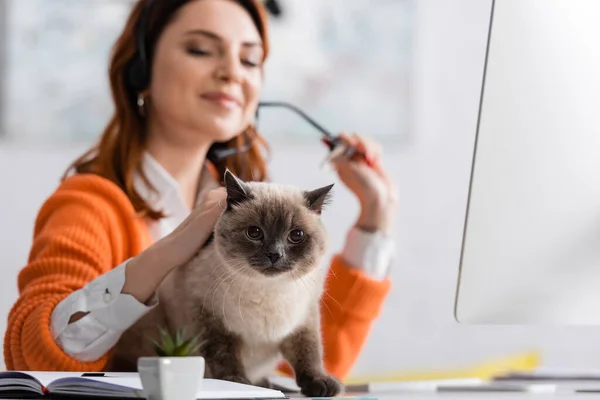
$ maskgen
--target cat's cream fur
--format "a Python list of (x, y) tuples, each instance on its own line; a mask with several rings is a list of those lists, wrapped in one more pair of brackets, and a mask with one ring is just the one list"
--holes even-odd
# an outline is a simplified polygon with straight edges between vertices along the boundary
[(173, 296), (163, 294), (161, 298), (170, 297), (168, 304), (176, 307), (167, 307), (174, 317), (176, 326), (189, 325), (196, 315), (210, 310), (223, 320), (226, 329), (242, 337), (242, 358), (248, 379), (252, 382), (257, 382), (274, 371), (280, 359), (279, 342), (292, 333), (309, 319), (316, 319), (314, 309), (321, 295), (323, 284), (323, 271), (318, 267), (300, 279), (254, 279), (236, 274), (220, 265), (209, 268), (202, 268), (205, 263), (215, 259), (211, 252), (205, 252), (189, 266), (190, 270), (203, 269), (203, 274), (187, 273), (188, 287), (193, 287), (193, 292), (188, 294), (178, 291), (176, 274), (172, 275), (162, 287), (160, 292), (178, 294)]
[[(156, 337), (157, 326), (165, 326), (172, 331), (186, 326), (189, 334), (200, 333), (207, 343), (199, 352), (207, 359), (207, 376), (260, 384), (265, 377), (273, 373), (277, 365), (285, 357), (296, 371), (297, 380), (305, 393), (312, 396), (331, 395), (339, 392), (339, 383), (325, 373), (322, 364), (319, 304), (323, 289), (325, 273), (321, 266), (327, 243), (326, 233), (320, 219), (320, 212), (332, 186), (306, 193), (294, 187), (265, 183), (243, 183), (227, 171), (226, 179), (228, 194), (227, 208), (215, 227), (214, 240), (186, 265), (176, 269), (165, 279), (157, 291), (158, 305), (123, 335), (116, 348), (114, 370), (125, 364), (133, 365), (139, 356), (152, 356), (153, 352), (145, 335)], [(287, 246), (279, 266), (285, 272), (269, 275), (260, 272), (264, 261), (261, 254), (269, 244), (268, 240), (285, 235), (295, 227), (301, 227), (305, 234), (305, 241), (298, 245), (283, 241), (273, 241), (272, 246)], [(266, 232), (262, 244), (248, 239), (246, 228), (250, 225), (261, 225)]]

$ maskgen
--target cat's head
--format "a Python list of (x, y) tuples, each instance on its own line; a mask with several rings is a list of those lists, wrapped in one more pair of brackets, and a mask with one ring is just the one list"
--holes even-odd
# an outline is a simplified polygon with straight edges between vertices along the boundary
[(225, 172), (225, 185), (227, 192), (227, 205), (215, 228), (215, 246), (220, 256), (225, 260), (229, 267), (242, 274), (257, 277), (288, 276), (293, 279), (301, 277), (319, 266), (327, 245), (326, 231), (321, 221), (321, 214), (323, 207), (330, 199), (331, 185), (313, 190), (305, 191), (295, 187), (263, 182), (243, 182), (229, 171)]

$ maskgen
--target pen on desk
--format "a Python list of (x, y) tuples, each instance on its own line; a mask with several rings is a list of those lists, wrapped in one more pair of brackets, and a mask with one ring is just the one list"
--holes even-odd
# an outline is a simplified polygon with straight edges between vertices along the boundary
[(512, 386), (505, 386), (484, 385), (480, 386), (441, 386), (436, 388), (436, 392), (485, 392), (489, 393), (493, 392), (534, 393), (554, 393), (558, 390), (555, 385), (534, 385)]
[(556, 385), (552, 384), (500, 384), (477, 379), (466, 379), (462, 379), (439, 381), (418, 381), (396, 382), (378, 382), (362, 384), (356, 384), (346, 385), (346, 393), (445, 393), (452, 392), (456, 393), (467, 392), (485, 392), (490, 393), (494, 392), (517, 393), (556, 393), (558, 389)]

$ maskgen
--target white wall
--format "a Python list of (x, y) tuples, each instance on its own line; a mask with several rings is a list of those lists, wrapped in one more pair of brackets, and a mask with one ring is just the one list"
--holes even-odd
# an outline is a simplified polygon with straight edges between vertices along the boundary
[[(388, 167), (396, 177), (402, 193), (401, 211), (398, 220), (398, 261), (393, 270), (394, 289), (355, 369), (356, 374), (465, 365), (490, 357), (532, 349), (543, 350), (547, 365), (574, 366), (597, 366), (600, 362), (599, 330), (590, 328), (465, 326), (456, 324), (453, 317), (454, 296), (481, 82), (490, 5), (490, 0), (419, 0), (418, 38), (413, 92), (415, 109), (413, 145), (402, 149), (388, 147)], [(3, 302), (15, 298), (14, 275), (23, 264), (35, 212), (40, 202), (51, 190), (63, 168), (79, 149), (57, 151), (0, 147), (0, 186), (3, 194), (0, 198), (0, 263), (5, 273)], [(304, 185), (314, 185), (329, 181), (331, 175), (317, 175), (316, 166), (322, 153), (315, 153), (313, 148), (292, 151), (274, 143), (275, 152), (272, 168), (276, 179)], [(356, 211), (356, 204), (349, 199), (347, 192), (339, 189), (336, 201), (325, 217), (334, 237), (334, 246), (339, 247), (343, 233), (351, 222), (348, 214)]]

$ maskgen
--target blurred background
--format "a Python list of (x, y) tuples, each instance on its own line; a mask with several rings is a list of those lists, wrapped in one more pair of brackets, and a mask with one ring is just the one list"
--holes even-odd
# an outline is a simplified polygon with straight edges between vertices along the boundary
[[(385, 164), (401, 189), (401, 206), (396, 225), (397, 256), (392, 269), (393, 290), (352, 375), (374, 375), (405, 371), (461, 368), (489, 359), (536, 350), (541, 353), (544, 366), (593, 367), (600, 365), (599, 329), (591, 328), (468, 326), (456, 324), (453, 314), (454, 300), (491, 5), (491, 0), (279, 0), (280, 12), (271, 15), (272, 54), (266, 65), (266, 84), (262, 99), (288, 101), (296, 104), (332, 131), (355, 131), (375, 138), (385, 145)], [(0, 265), (2, 269), (0, 308), (0, 331), (4, 333), (6, 316), (17, 295), (16, 276), (27, 260), (34, 220), (41, 203), (54, 190), (66, 166), (96, 139), (112, 111), (107, 81), (108, 54), (130, 8), (130, 0), (0, 0), (0, 239)], [(264, 109), (258, 127), (273, 147), (271, 170), (274, 180), (309, 187), (334, 181), (334, 174), (318, 169), (326, 150), (320, 145), (318, 132), (287, 110)], [(333, 204), (324, 215), (332, 240), (331, 252), (339, 250), (358, 210), (355, 200), (338, 184)]]

